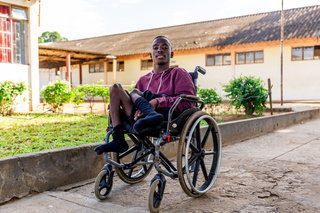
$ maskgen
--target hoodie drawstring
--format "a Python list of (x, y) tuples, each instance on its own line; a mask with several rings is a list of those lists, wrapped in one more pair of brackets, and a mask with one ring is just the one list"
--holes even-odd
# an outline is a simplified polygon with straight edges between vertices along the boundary
[[(160, 79), (160, 82), (157, 93), (158, 95), (162, 84), (162, 80), (164, 72), (163, 71)], [(152, 71), (152, 75), (149, 82), (146, 90), (150, 89), (149, 88), (149, 86), (152, 80), (154, 74)]]

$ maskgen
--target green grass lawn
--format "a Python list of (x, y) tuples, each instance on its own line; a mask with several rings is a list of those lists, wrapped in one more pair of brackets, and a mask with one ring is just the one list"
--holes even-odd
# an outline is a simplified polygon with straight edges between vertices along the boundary
[(28, 153), (47, 150), (65, 147), (69, 147), (78, 145), (98, 142), (103, 141), (106, 131), (105, 131), (108, 121), (108, 117), (104, 115), (85, 115), (53, 114), (18, 114), (8, 117), (0, 117), (0, 157), (12, 156), (19, 154)]

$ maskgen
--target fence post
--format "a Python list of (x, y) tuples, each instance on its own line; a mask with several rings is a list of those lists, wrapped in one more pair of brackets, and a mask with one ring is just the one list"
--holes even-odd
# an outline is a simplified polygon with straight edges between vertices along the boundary
[(271, 115), (273, 115), (272, 100), (272, 91), (271, 90), (272, 86), (271, 85), (271, 81), (269, 77), (268, 79), (268, 83), (269, 97), (270, 107)]

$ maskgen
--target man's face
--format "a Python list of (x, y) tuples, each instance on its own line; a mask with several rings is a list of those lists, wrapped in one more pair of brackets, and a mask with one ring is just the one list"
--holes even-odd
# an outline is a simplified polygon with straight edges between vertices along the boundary
[(161, 65), (170, 64), (170, 58), (174, 57), (173, 56), (173, 53), (171, 49), (171, 47), (169, 43), (166, 39), (160, 38), (157, 39), (152, 42), (152, 47), (151, 58), (156, 65)]

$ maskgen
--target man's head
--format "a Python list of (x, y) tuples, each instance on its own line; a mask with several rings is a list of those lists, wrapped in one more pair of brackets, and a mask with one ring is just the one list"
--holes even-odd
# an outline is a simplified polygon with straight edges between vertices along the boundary
[(154, 65), (154, 71), (157, 72), (163, 71), (165, 69), (169, 68), (170, 64), (170, 58), (173, 58), (172, 45), (168, 38), (164, 36), (158, 36), (153, 40), (152, 45), (152, 50), (150, 55)]

